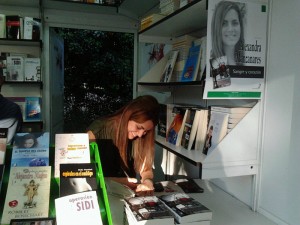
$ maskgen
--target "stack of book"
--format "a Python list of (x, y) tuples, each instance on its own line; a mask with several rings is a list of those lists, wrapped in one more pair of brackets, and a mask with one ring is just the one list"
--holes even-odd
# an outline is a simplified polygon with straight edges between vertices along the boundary
[(157, 22), (163, 18), (165, 17), (165, 15), (157, 13), (154, 13), (150, 15), (143, 18), (140, 23), (140, 31), (141, 31), (149, 27), (153, 24)]
[(171, 81), (180, 81), (183, 69), (184, 69), (185, 64), (188, 57), (189, 52), (190, 48), (192, 45), (194, 40), (198, 38), (195, 37), (190, 35), (184, 35), (174, 39), (172, 42), (172, 50), (174, 51), (178, 51), (178, 55), (176, 61), (173, 73), (174, 76), (173, 76)]
[(160, 0), (160, 4), (159, 6), (161, 14), (166, 15), (168, 15), (174, 12), (178, 9), (179, 9), (180, 1), (178, 0)]
[(221, 112), (226, 113), (228, 114), (227, 133), (229, 133), (244, 117), (252, 108), (250, 107), (235, 107), (217, 106), (212, 106), (211, 109), (213, 111)]
[(173, 193), (169, 193), (156, 196), (136, 197), (124, 198), (124, 204), (125, 218), (124, 218), (128, 225), (135, 225), (140, 224), (155, 225), (160, 224), (158, 225), (182, 224), (191, 225), (195, 224), (200, 225), (210, 225), (212, 218), (212, 211), (198, 201), (192, 198), (188, 195), (184, 193), (175, 192)]

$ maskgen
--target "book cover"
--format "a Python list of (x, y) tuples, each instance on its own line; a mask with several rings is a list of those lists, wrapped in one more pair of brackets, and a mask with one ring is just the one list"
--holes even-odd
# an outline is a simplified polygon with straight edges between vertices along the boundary
[(213, 89), (221, 88), (226, 87), (231, 85), (231, 80), (229, 72), (229, 69), (227, 65), (227, 58), (226, 56), (222, 56), (222, 57), (210, 59), (211, 75), (211, 76), (213, 79)]
[(192, 198), (188, 195), (184, 193), (172, 193), (170, 194), (162, 195), (158, 197), (171, 211), (174, 216), (177, 223), (190, 222), (205, 220), (211, 220), (212, 218), (212, 211), (198, 201)]
[(178, 179), (173, 181), (176, 185), (180, 186), (181, 189), (186, 193), (203, 193), (204, 191), (204, 189), (199, 186), (193, 179)]
[(6, 81), (24, 81), (24, 58), (20, 56), (7, 56), (6, 65), (7, 74), (6, 75)]
[(18, 133), (14, 136), (14, 140), (12, 152), (11, 163), (11, 167), (21, 167), (44, 166), (49, 166), (49, 151), (50, 137), (49, 132), (32, 132), (30, 133)]
[(7, 142), (8, 128), (0, 128), (0, 164), (4, 164), (5, 160), (5, 156), (6, 152)]
[(55, 177), (59, 178), (60, 174), (60, 164), (77, 163), (90, 163), (90, 154), (89, 141), (88, 134), (86, 133), (67, 133), (65, 134), (56, 134), (55, 137)]
[(10, 225), (56, 225), (55, 218), (37, 218), (33, 219), (12, 219), (10, 223)]
[(21, 39), (23, 35), (22, 34), (23, 26), (23, 22), (22, 17), (21, 17), (17, 15), (7, 15), (6, 18), (6, 34), (8, 39)]
[(24, 81), (41, 81), (41, 73), (40, 62), (40, 58), (25, 58), (24, 61)]
[(167, 105), (165, 104), (159, 104), (160, 107), (159, 116), (157, 128), (157, 134), (162, 137), (166, 138), (167, 128)]
[(25, 97), (25, 121), (41, 121), (42, 117), (41, 108), (41, 98), (39, 97)]
[(4, 14), (0, 14), (0, 38), (6, 38), (6, 15)]
[(33, 40), (40, 40), (40, 34), (41, 24), (41, 20), (37, 18), (29, 17), (24, 17), (24, 39)]
[(228, 113), (219, 112), (215, 111), (211, 111), (210, 113), (210, 117), (209, 124), (207, 130), (205, 142), (205, 145), (203, 150), (203, 154), (208, 154), (208, 151), (218, 145), (219, 142), (224, 138), (227, 133), (227, 128), (228, 120), (229, 116)]
[(174, 219), (172, 215), (165, 205), (155, 196), (146, 196), (144, 197), (133, 197), (124, 199), (125, 208), (127, 217), (129, 221), (129, 224), (138, 224), (157, 225), (157, 224), (161, 225), (165, 225), (174, 224)]
[(170, 126), (167, 131), (166, 140), (170, 143), (176, 145), (178, 137), (180, 134), (180, 130), (182, 126), (184, 118), (185, 112), (186, 110), (180, 107), (174, 107), (172, 113), (173, 115), (174, 113), (172, 124), (171, 122)]
[(4, 206), (1, 224), (9, 224), (11, 219), (19, 219), (48, 217), (49, 206), (50, 188), (51, 169), (50, 165), (45, 167), (13, 167), (10, 169), (10, 173), (7, 191)]
[(192, 109), (188, 109), (186, 118), (183, 130), (182, 138), (181, 142), (181, 146), (188, 150), (191, 150), (193, 146), (195, 139), (199, 121), (200, 117), (200, 110)]
[(88, 224), (99, 225), (103, 225), (98, 202), (98, 197), (95, 191), (90, 191), (88, 192), (84, 192), (66, 196), (55, 199), (55, 205), (56, 219), (57, 225), (64, 225), (68, 224), (77, 225)]
[(194, 145), (195, 150), (198, 150), (202, 151), (204, 147), (205, 143), (206, 135), (208, 124), (208, 110), (206, 109), (201, 109), (199, 118), (200, 117), (196, 134), (195, 143), (195, 147)]
[(96, 167), (95, 163), (73, 163), (71, 164), (60, 164), (60, 182), (59, 189), (60, 197), (61, 197), (77, 193), (88, 191), (97, 191), (98, 188), (96, 176)]
[(170, 82), (174, 68), (175, 64), (178, 54), (179, 51), (175, 50), (174, 50), (169, 53), (167, 62), (162, 74), (160, 81), (161, 82)]
[(0, 192), (1, 194), (1, 190), (3, 179), (4, 174), (5, 166), (4, 164), (0, 164)]
[(200, 50), (200, 45), (195, 45), (191, 47), (190, 46), (188, 57), (185, 64), (184, 68), (182, 72), (181, 79), (180, 81), (183, 82), (191, 81), (195, 81), (197, 76), (200, 62), (200, 55), (201, 57)]

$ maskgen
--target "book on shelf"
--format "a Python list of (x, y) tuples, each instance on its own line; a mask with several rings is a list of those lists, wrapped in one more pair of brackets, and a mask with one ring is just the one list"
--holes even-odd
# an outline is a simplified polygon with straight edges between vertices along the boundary
[(229, 72), (229, 68), (227, 62), (227, 57), (225, 56), (220, 56), (222, 57), (215, 58), (211, 58), (210, 60), (211, 76), (213, 79), (213, 89), (215, 89), (230, 86), (231, 84), (231, 78)]
[(202, 151), (204, 147), (205, 143), (206, 135), (208, 124), (208, 113), (209, 113), (207, 109), (201, 109), (199, 118), (200, 117), (196, 134), (194, 149), (196, 150), (200, 150)]
[(173, 106), (171, 114), (170, 112), (166, 112), (172, 115), (169, 118), (173, 120), (168, 128), (166, 136), (166, 141), (174, 145), (180, 146), (179, 145), (181, 140), (183, 128), (182, 124), (183, 125), (186, 114), (186, 109), (182, 107), (178, 106)]
[(31, 40), (40, 40), (41, 24), (41, 20), (37, 18), (29, 17), (24, 17), (24, 39)]
[(149, 27), (153, 24), (157, 22), (165, 17), (165, 15), (157, 13), (154, 13), (150, 15), (143, 18), (142, 19), (140, 23), (140, 31), (141, 31)]
[(157, 135), (162, 136), (160, 137), (166, 138), (167, 126), (167, 105), (165, 104), (159, 104), (159, 115), (157, 127)]
[(160, 13), (164, 15), (168, 15), (174, 12), (178, 9), (179, 9), (179, 0), (160, 0), (159, 9), (160, 9)]
[(182, 72), (181, 78), (180, 82), (194, 81), (197, 79), (198, 69), (199, 71), (200, 58), (201, 54), (200, 53), (200, 45), (194, 45), (190, 47), (188, 57), (185, 64), (184, 68)]
[(165, 67), (162, 73), (160, 80), (160, 82), (170, 82), (172, 75), (175, 64), (177, 58), (178, 52), (177, 50), (171, 50), (171, 51), (168, 55), (168, 59)]
[(206, 65), (206, 60), (207, 42), (207, 36), (205, 36), (198, 39), (194, 40), (194, 45), (200, 45), (200, 63), (198, 73), (197, 80), (204, 80), (206, 75), (205, 73)]
[(124, 201), (126, 216), (130, 225), (146, 224), (149, 225), (165, 225), (174, 224), (174, 219), (171, 213), (163, 203), (155, 196), (146, 196), (142, 197), (135, 197), (125, 198)]
[(0, 14), (0, 38), (6, 38), (6, 15), (4, 14)]
[(24, 61), (24, 81), (41, 81), (41, 73), (40, 62), (40, 58), (25, 58)]
[(97, 191), (98, 188), (96, 176), (96, 167), (95, 163), (73, 163), (71, 164), (60, 164), (60, 178), (59, 191), (60, 197), (61, 197), (77, 193), (89, 191)]
[(187, 109), (187, 114), (185, 122), (183, 129), (181, 144), (181, 146), (188, 150), (191, 150), (195, 141), (197, 131), (199, 122), (200, 120), (200, 112), (202, 111), (194, 108), (189, 108), (191, 109)]
[(211, 110), (216, 111), (227, 113), (233, 114), (237, 114), (240, 113), (245, 115), (247, 113), (253, 108), (251, 107), (237, 107), (221, 106), (211, 106)]
[(101, 225), (103, 224), (102, 220), (98, 201), (98, 197), (96, 191), (89, 191), (87, 192), (83, 192), (65, 196), (55, 199), (55, 205), (56, 221), (57, 225), (67, 225), (65, 224), (79, 225), (86, 224)]
[(203, 149), (203, 154), (208, 154), (208, 150), (215, 148), (222, 139), (226, 136), (227, 132), (227, 127), (229, 115), (228, 113), (220, 112), (211, 110), (210, 113), (210, 117), (205, 140), (205, 145)]
[(6, 68), (7, 72), (6, 77), (6, 81), (24, 81), (24, 58), (21, 56), (7, 56), (6, 61)]
[(23, 37), (23, 27), (24, 29), (23, 22), (23, 17), (22, 17), (18, 15), (6, 15), (6, 37), (9, 39), (22, 39)]
[(169, 193), (171, 194), (167, 194), (159, 196), (158, 197), (169, 209), (175, 218), (176, 223), (183, 223), (199, 221), (211, 221), (212, 219), (212, 211), (198, 201), (188, 195), (189, 194), (183, 193)]
[(42, 101), (41, 97), (25, 97), (25, 121), (40, 121), (42, 120), (41, 105), (41, 101)]
[(50, 166), (46, 166), (42, 167), (14, 167), (10, 168), (10, 172), (7, 190), (2, 217), (1, 224), (9, 224), (11, 219), (25, 218), (35, 218), (48, 217), (49, 208), (50, 190), (51, 168)]
[(14, 140), (11, 159), (11, 167), (21, 167), (44, 166), (49, 166), (49, 151), (50, 137), (49, 132), (33, 132), (29, 133), (16, 133), (14, 136)]
[(63, 134), (56, 134), (55, 137), (55, 171), (54, 176), (57, 178), (61, 177), (60, 176), (60, 164), (77, 163), (90, 163), (90, 154), (89, 141), (88, 134), (86, 133), (65, 133)]
[(8, 129), (9, 128), (0, 128), (0, 164), (4, 164), (5, 162), (5, 158), (7, 145)]

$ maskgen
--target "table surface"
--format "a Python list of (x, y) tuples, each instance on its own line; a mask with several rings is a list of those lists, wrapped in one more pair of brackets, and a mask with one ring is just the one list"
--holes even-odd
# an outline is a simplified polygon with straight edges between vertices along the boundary
[[(207, 207), (212, 210), (213, 214), (212, 218), (211, 225), (251, 225), (255, 224), (272, 225), (276, 225), (276, 224), (261, 214), (253, 211), (250, 207), (245, 204), (222, 190), (215, 185), (207, 181), (196, 179), (197, 184), (204, 189), (204, 193), (190, 193), (189, 195), (200, 202)], [(109, 199), (111, 211), (112, 215), (113, 225), (123, 225), (123, 200), (120, 198), (115, 196), (109, 195)]]

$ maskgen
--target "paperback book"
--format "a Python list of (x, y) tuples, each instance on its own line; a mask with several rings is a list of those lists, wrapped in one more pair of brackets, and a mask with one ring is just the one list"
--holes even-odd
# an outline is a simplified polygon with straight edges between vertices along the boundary
[(77, 225), (88, 224), (99, 225), (103, 225), (98, 202), (98, 197), (95, 191), (90, 191), (88, 192), (84, 192), (66, 196), (55, 199), (55, 203), (56, 219), (57, 225), (64, 225), (68, 224)]
[(166, 65), (164, 69), (161, 77), (160, 82), (170, 82), (171, 80), (173, 71), (178, 54), (178, 51), (176, 50), (174, 50), (170, 52), (168, 56), (168, 60)]
[(11, 167), (22, 167), (43, 166), (49, 166), (49, 151), (50, 137), (49, 132), (35, 132), (37, 133), (31, 132), (33, 133), (18, 133), (14, 136), (14, 140), (11, 161)]
[(60, 164), (60, 183), (59, 187), (60, 193), (60, 197), (61, 197), (77, 193), (88, 191), (97, 191), (98, 188), (96, 176), (96, 167), (94, 163), (76, 163), (71, 164)]
[(212, 211), (198, 201), (192, 198), (188, 195), (184, 193), (172, 193), (170, 194), (162, 195), (158, 197), (169, 209), (172, 213), (177, 223), (182, 223), (199, 221), (203, 221), (212, 220)]
[(6, 63), (6, 72), (7, 70), (6, 77), (6, 81), (24, 81), (24, 58), (21, 56), (7, 56)]
[(178, 136), (181, 140), (181, 136), (182, 132), (180, 132), (184, 129), (181, 129), (184, 121), (185, 111), (186, 111), (185, 108), (175, 106), (172, 110), (172, 114), (173, 114), (170, 118), (174, 117), (167, 131), (166, 138), (167, 142), (171, 143), (172, 144), (177, 145), (177, 143), (180, 143)]
[(6, 152), (7, 142), (8, 128), (0, 128), (0, 164), (4, 164), (5, 160), (5, 154)]
[(77, 163), (90, 163), (90, 156), (89, 141), (88, 134), (86, 133), (69, 133), (67, 134), (56, 134), (55, 137), (55, 177), (58, 178), (60, 177), (60, 164)]
[(40, 19), (31, 17), (24, 17), (24, 39), (33, 40), (40, 40), (41, 21)]
[(1, 224), (9, 224), (11, 219), (20, 219), (35, 218), (48, 217), (49, 205), (50, 190), (51, 166), (46, 166), (44, 167), (13, 167), (10, 169), (10, 173), (6, 196), (5, 200), (4, 207)]
[(41, 81), (41, 75), (40, 62), (40, 58), (25, 58), (24, 61), (24, 81)]
[(165, 225), (174, 224), (174, 219), (171, 213), (163, 203), (155, 196), (147, 196), (143, 197), (133, 197), (124, 199), (125, 208), (126, 214), (129, 224), (130, 225), (136, 225), (140, 224), (155, 225), (159, 224), (160, 225)]
[(22, 39), (23, 35), (23, 19), (21, 16), (15, 15), (6, 15), (6, 34), (8, 39)]
[(181, 77), (181, 82), (194, 81), (198, 78), (197, 77), (200, 61), (201, 54), (200, 53), (200, 45), (195, 45), (189, 48), (189, 54), (184, 67)]
[(25, 100), (25, 121), (41, 121), (42, 117), (41, 108), (41, 98), (39, 97), (26, 97)]

